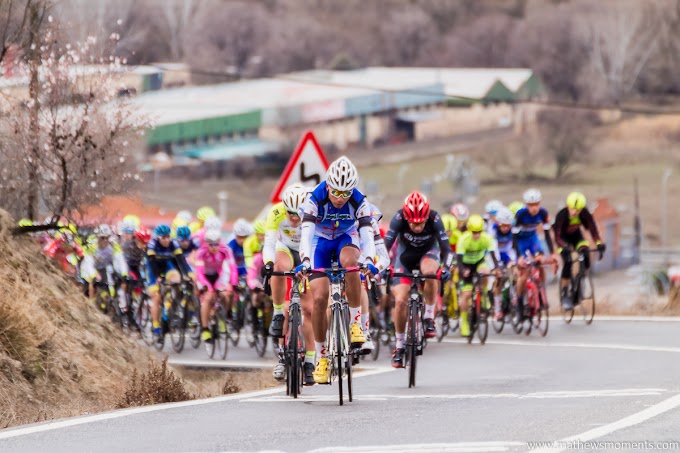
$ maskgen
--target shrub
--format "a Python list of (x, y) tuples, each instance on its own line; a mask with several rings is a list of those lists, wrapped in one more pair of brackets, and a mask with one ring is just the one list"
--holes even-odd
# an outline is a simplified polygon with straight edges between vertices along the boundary
[(160, 365), (152, 360), (149, 361), (149, 366), (147, 372), (143, 373), (139, 377), (136, 367), (133, 373), (131, 379), (125, 392), (116, 405), (117, 408), (121, 408), (150, 405), (171, 402), (187, 401), (195, 398), (193, 395), (187, 392), (184, 385), (184, 381), (167, 368), (167, 356)]

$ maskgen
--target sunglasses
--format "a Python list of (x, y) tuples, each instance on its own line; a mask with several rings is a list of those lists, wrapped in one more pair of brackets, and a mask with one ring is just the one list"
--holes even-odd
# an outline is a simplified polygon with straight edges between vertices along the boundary
[(330, 194), (335, 197), (340, 198), (350, 198), (353, 192), (353, 190), (342, 191), (335, 189), (330, 188)]
[(169, 235), (163, 235), (165, 236), (161, 236), (160, 239), (163, 240), (167, 240), (171, 239), (171, 236)]
[(299, 213), (294, 211), (287, 211), (288, 216), (299, 217)]
[(427, 222), (425, 221), (417, 223), (413, 222), (409, 222), (409, 225), (413, 227), (418, 227), (422, 226)]
[(208, 246), (213, 247), (217, 247), (221, 244), (218, 242), (210, 242), (209, 241)]

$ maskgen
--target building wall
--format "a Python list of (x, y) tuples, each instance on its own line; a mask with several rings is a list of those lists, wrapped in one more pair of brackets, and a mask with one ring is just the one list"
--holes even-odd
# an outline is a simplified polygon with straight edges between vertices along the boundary
[(488, 105), (474, 104), (469, 107), (463, 108), (450, 108), (442, 107), (431, 110), (438, 113), (439, 117), (425, 121), (421, 121), (416, 124), (416, 140), (422, 140), (441, 137), (445, 137), (462, 133), (472, 132), (511, 125), (514, 120), (513, 106), (506, 104)]

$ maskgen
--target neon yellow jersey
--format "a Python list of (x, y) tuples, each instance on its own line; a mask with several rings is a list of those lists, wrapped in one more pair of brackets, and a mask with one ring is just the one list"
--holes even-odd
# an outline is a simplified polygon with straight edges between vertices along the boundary
[(261, 244), (256, 234), (255, 234), (248, 237), (244, 242), (243, 246), (245, 263), (247, 268), (249, 268), (253, 265), (254, 256), (262, 251), (263, 244)]
[(189, 227), (192, 234), (194, 234), (198, 232), (202, 227), (202, 225), (201, 223), (197, 221), (194, 221), (189, 224)]
[(459, 255), (463, 255), (462, 262), (466, 264), (475, 264), (483, 260), (487, 252), (493, 252), (496, 248), (495, 241), (487, 232), (482, 232), (479, 239), (475, 240), (473, 237), (472, 232), (467, 231), (461, 235), (458, 241), (456, 253)]
[(263, 252), (263, 260), (266, 264), (269, 261), (274, 261), (276, 248), (281, 245), (290, 250), (298, 251), (301, 236), (300, 232), (301, 226), (293, 227), (286, 213), (285, 203), (281, 202), (272, 207), (267, 216), (265, 224), (265, 246)]

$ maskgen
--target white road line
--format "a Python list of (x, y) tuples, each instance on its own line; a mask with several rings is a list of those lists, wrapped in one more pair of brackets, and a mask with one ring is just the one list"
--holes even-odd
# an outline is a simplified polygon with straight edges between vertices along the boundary
[[(359, 395), (355, 396), (355, 400), (368, 401), (431, 399), (441, 400), (466, 399), (493, 399), (504, 398), (527, 399), (556, 399), (579, 398), (614, 397), (649, 396), (658, 396), (667, 390), (651, 388), (649, 389), (590, 390), (543, 392), (537, 392), (525, 394), (508, 393), (492, 394), (405, 394), (399, 395), (381, 394)], [(337, 401), (337, 395), (311, 395), (302, 393), (297, 400), (284, 395), (262, 396), (255, 396), (239, 400), (242, 403), (306, 402), (328, 402)]]
[(263, 362), (241, 361), (230, 361), (210, 360), (172, 359), (172, 358), (168, 360), (168, 364), (176, 366), (198, 367), (213, 368), (222, 368), (226, 369), (231, 368), (272, 368), (275, 362)]
[[(75, 426), (139, 414), (178, 408), (204, 405), (275, 394), (284, 391), (284, 387), (279, 386), (271, 389), (215, 397), (174, 403), (170, 403), (132, 408), (92, 415), (65, 419), (39, 424), (30, 425), (23, 428), (15, 428), (0, 430), (0, 440), (70, 427)], [(396, 369), (389, 367), (366, 367), (365, 371), (358, 372), (352, 377), (359, 378), (394, 371)]]
[(624, 321), (647, 322), (680, 322), (680, 317), (676, 316), (614, 316), (601, 316), (597, 315), (595, 319), (597, 321)]
[[(501, 340), (491, 339), (487, 344), (492, 345), (530, 346), (539, 347), (558, 347), (581, 348), (612, 349), (637, 351), (660, 352), (665, 352), (680, 353), (680, 347), (645, 346), (601, 343), (580, 343), (558, 342), (529, 342), (514, 340)], [(444, 338), (441, 342), (460, 344), (467, 344), (467, 340), (461, 339), (454, 339)]]
[(551, 447), (547, 447), (531, 450), (531, 452), (538, 453), (558, 453), (567, 449), (570, 442), (580, 441), (584, 442), (596, 439), (622, 429), (637, 425), (649, 419), (680, 406), (680, 393), (646, 409), (614, 422), (600, 427), (589, 430), (583, 433), (565, 438), (555, 442), (555, 446)]
[(417, 453), (440, 452), (445, 453), (472, 452), (502, 452), (507, 451), (512, 447), (518, 447), (525, 446), (527, 443), (519, 442), (508, 442), (490, 441), (488, 442), (468, 442), (446, 443), (383, 445), (363, 446), (341, 447), (328, 447), (311, 450), (307, 453), (367, 453), (372, 452), (407, 453), (413, 452)]

